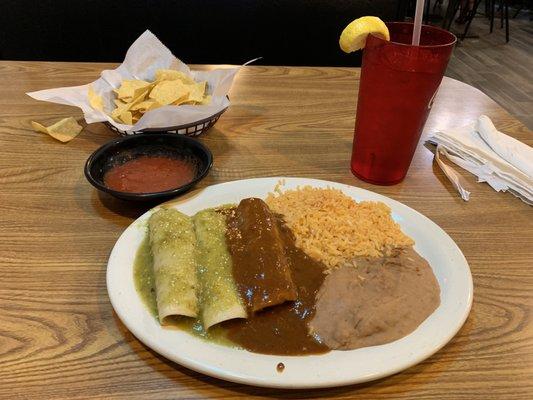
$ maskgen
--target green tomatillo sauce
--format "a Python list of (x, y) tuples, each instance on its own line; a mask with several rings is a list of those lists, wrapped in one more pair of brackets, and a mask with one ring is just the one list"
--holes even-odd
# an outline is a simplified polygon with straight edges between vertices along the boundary
[[(134, 262), (134, 281), (136, 290), (145, 306), (154, 317), (158, 319), (155, 285), (149, 239), (148, 233), (138, 248)], [(232, 347), (236, 347), (235, 344), (226, 338), (226, 330), (221, 326), (215, 326), (209, 329), (209, 332), (205, 331), (200, 321), (193, 318), (179, 317), (171, 317), (167, 318), (168, 324), (163, 328), (179, 329), (206, 340), (223, 345)]]

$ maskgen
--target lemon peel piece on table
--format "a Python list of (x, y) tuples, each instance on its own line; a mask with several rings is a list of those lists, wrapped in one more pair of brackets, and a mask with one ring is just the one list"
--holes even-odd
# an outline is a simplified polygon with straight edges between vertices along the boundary
[(372, 16), (367, 16), (356, 19), (346, 26), (341, 35), (339, 41), (339, 45), (344, 52), (349, 53), (359, 50), (365, 47), (366, 41), (368, 34), (373, 34), (379, 36), (388, 41), (390, 37), (388, 29), (384, 22), (380, 18)]

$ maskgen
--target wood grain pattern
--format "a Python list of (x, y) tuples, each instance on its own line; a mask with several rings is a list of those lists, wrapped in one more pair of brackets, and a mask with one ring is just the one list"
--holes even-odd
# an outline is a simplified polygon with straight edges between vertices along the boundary
[[(101, 124), (88, 125), (77, 139), (65, 145), (30, 129), (30, 120), (48, 123), (69, 115), (82, 116), (77, 109), (34, 101), (23, 93), (50, 87), (82, 84), (94, 80), (108, 64), (21, 62), (0, 62), (0, 269), (0, 399), (89, 399), (262, 398), (314, 398), (318, 397), (372, 399), (527, 399), (533, 392), (533, 324), (530, 317), (533, 301), (533, 209), (507, 193), (498, 193), (463, 172), (472, 193), (470, 202), (464, 203), (432, 162), (433, 154), (421, 141), (406, 181), (391, 187), (373, 186), (355, 179), (349, 169), (359, 71), (346, 68), (247, 67), (241, 71), (231, 92), (232, 106), (202, 141), (213, 150), (215, 165), (201, 186), (242, 178), (281, 175), (321, 178), (358, 186), (392, 197), (425, 214), (447, 231), (462, 249), (472, 269), (475, 289), (474, 306), (465, 326), (447, 346), (425, 361), (400, 374), (368, 384), (315, 391), (283, 391), (243, 386), (203, 376), (168, 361), (141, 344), (124, 327), (113, 312), (106, 293), (105, 272), (107, 257), (118, 236), (145, 208), (100, 195), (84, 180), (83, 165), (88, 155), (115, 135)], [(482, 113), (488, 114), (502, 131), (533, 145), (531, 132), (480, 91), (452, 79), (444, 80), (425, 131), (465, 124)]]

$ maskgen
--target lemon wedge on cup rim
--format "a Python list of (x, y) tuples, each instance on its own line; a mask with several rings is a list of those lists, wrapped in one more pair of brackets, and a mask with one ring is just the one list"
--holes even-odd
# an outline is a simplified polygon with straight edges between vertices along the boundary
[(388, 29), (384, 22), (379, 17), (369, 16), (364, 16), (353, 21), (347, 25), (341, 34), (339, 41), (339, 45), (344, 52), (349, 53), (359, 50), (365, 47), (366, 39), (369, 34), (374, 34), (388, 41), (390, 40), (390, 37)]

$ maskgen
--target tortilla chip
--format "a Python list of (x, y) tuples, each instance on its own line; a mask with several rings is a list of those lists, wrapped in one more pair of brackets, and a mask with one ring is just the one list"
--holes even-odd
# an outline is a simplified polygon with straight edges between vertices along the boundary
[(149, 98), (156, 100), (159, 104), (164, 105), (168, 105), (180, 100), (188, 97), (190, 91), (189, 86), (185, 85), (179, 80), (174, 80), (172, 81), (164, 81), (157, 83), (150, 93)]
[(172, 103), (171, 104), (176, 106), (184, 104), (192, 104), (197, 102), (191, 101), (190, 101), (188, 96), (184, 96), (180, 98)]
[(133, 125), (133, 117), (131, 112), (129, 111), (123, 111), (119, 116), (120, 120), (124, 123), (129, 125)]
[(127, 101), (139, 95), (136, 96), (136, 90), (143, 89), (150, 86), (151, 83), (141, 80), (124, 80), (118, 90), (115, 90), (119, 99)]
[(35, 130), (43, 133), (47, 133), (54, 138), (62, 142), (67, 142), (71, 140), (79, 134), (83, 128), (77, 122), (73, 117), (69, 117), (63, 119), (48, 127), (46, 127), (36, 122), (32, 121), (32, 125)]
[(143, 99), (147, 92), (142, 94), (139, 98), (126, 103), (120, 100), (115, 100), (115, 103), (117, 106), (110, 114), (112, 118), (116, 121), (120, 123), (125, 123), (129, 124), (132, 119), (127, 113), (123, 119), (122, 115), (125, 113), (130, 111), (130, 108)]
[(126, 105), (127, 104), (123, 101), (119, 99), (115, 99), (113, 100), (117, 108), (118, 107), (122, 107)]
[(179, 80), (183, 82), (181, 83), (188, 84), (194, 84), (195, 82), (192, 77), (190, 77), (183, 72), (175, 70), (165, 69), (160, 69), (155, 71), (155, 77), (156, 81), (160, 81)]
[(206, 90), (206, 81), (202, 82), (196, 83), (190, 86), (191, 90), (189, 96), (188, 101), (200, 102), (203, 100)]
[(33, 129), (39, 132), (45, 133), (48, 134), (48, 132), (47, 128), (43, 125), (39, 123), (32, 121), (31, 122)]
[(212, 97), (211, 95), (206, 95), (198, 104), (202, 105), (206, 105), (210, 104)]
[(138, 110), (142, 112), (144, 111), (148, 111), (161, 106), (157, 101), (153, 99), (148, 99), (150, 100), (144, 100), (130, 107), (131, 112), (132, 111), (136, 111)]
[(135, 105), (144, 101), (151, 90), (152, 89), (152, 85), (150, 85), (150, 86), (137, 91), (135, 96), (126, 104), (131, 108)]
[(131, 102), (136, 102), (143, 101), (145, 98), (155, 85), (155, 83), (151, 83), (147, 86), (141, 87), (134, 89), (132, 98)]
[(124, 106), (120, 106), (114, 109), (111, 113), (111, 117), (116, 121), (120, 123), (122, 123), (123, 122), (120, 117), (121, 114), (129, 109), (129, 105), (127, 104), (122, 105)]
[(92, 86), (89, 86), (88, 93), (89, 104), (90, 104), (94, 109), (102, 111), (104, 110), (103, 102), (103, 98), (99, 95), (93, 90)]

